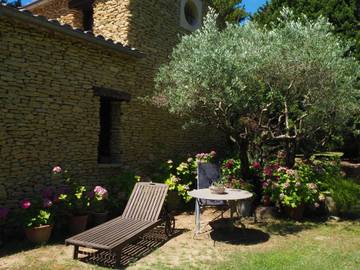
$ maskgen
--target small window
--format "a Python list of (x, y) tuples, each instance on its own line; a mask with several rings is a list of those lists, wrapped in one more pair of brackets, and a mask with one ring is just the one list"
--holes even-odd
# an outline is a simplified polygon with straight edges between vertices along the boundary
[(93, 21), (94, 23), (93, 14), (93, 10), (92, 6), (88, 6), (88, 7), (83, 8), (83, 27), (84, 31), (92, 31), (93, 29)]
[(112, 163), (111, 150), (111, 132), (112, 126), (111, 107), (111, 103), (110, 99), (101, 97), (100, 102), (100, 132), (99, 136), (98, 155), (98, 162), (101, 163)]
[(190, 31), (193, 31), (197, 29), (201, 26), (202, 12), (202, 1), (200, 0), (183, 0), (181, 1), (180, 10), (180, 25), (184, 28)]

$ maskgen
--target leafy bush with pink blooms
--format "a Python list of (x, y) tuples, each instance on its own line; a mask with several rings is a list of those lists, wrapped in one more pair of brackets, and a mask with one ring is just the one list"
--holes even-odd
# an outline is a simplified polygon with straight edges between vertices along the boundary
[(264, 193), (263, 200), (265, 204), (272, 202), (279, 206), (285, 206), (293, 208), (308, 205), (312, 205), (319, 208), (319, 202), (325, 200), (325, 196), (320, 188), (321, 184), (316, 178), (310, 177), (309, 167), (299, 163), (295, 169), (290, 169), (275, 163), (267, 165), (263, 170), (263, 176), (262, 185)]

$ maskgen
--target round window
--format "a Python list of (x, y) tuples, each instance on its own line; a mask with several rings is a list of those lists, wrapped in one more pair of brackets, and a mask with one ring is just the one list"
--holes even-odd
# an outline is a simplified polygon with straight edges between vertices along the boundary
[(184, 8), (184, 12), (186, 20), (189, 25), (194, 26), (198, 23), (198, 12), (197, 7), (192, 0), (188, 0), (185, 5)]

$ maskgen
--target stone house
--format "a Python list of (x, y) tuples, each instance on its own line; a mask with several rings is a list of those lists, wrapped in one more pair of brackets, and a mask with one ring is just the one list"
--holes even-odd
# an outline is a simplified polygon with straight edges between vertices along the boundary
[(179, 40), (179, 34), (186, 34), (200, 26), (206, 3), (198, 0), (39, 0), (19, 10), (0, 4), (0, 199), (0, 203), (15, 207), (20, 199), (34, 192), (40, 192), (44, 185), (50, 182), (49, 176), (52, 166), (59, 165), (68, 169), (78, 178), (91, 185), (124, 169), (138, 171), (145, 170), (150, 163), (186, 153), (220, 147), (219, 138), (212, 129), (182, 129), (183, 121), (162, 110), (145, 103), (138, 98), (151, 94), (154, 87), (154, 76), (159, 66), (166, 61), (172, 49)]

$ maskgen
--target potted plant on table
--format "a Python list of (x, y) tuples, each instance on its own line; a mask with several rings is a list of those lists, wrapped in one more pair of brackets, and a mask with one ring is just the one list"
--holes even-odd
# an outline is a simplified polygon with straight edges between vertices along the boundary
[(23, 225), (25, 229), (25, 235), (29, 241), (35, 244), (42, 244), (46, 243), (49, 239), (51, 235), (53, 227), (53, 218), (54, 216), (52, 212), (52, 201), (47, 199), (31, 199), (23, 199), (21, 203), (23, 221)]
[(108, 191), (104, 188), (100, 186), (96, 186), (91, 193), (90, 198), (91, 200), (90, 205), (92, 209), (92, 212), (93, 222), (95, 226), (104, 223), (107, 219), (108, 215), (108, 211), (106, 211), (105, 207), (106, 202), (108, 198)]

